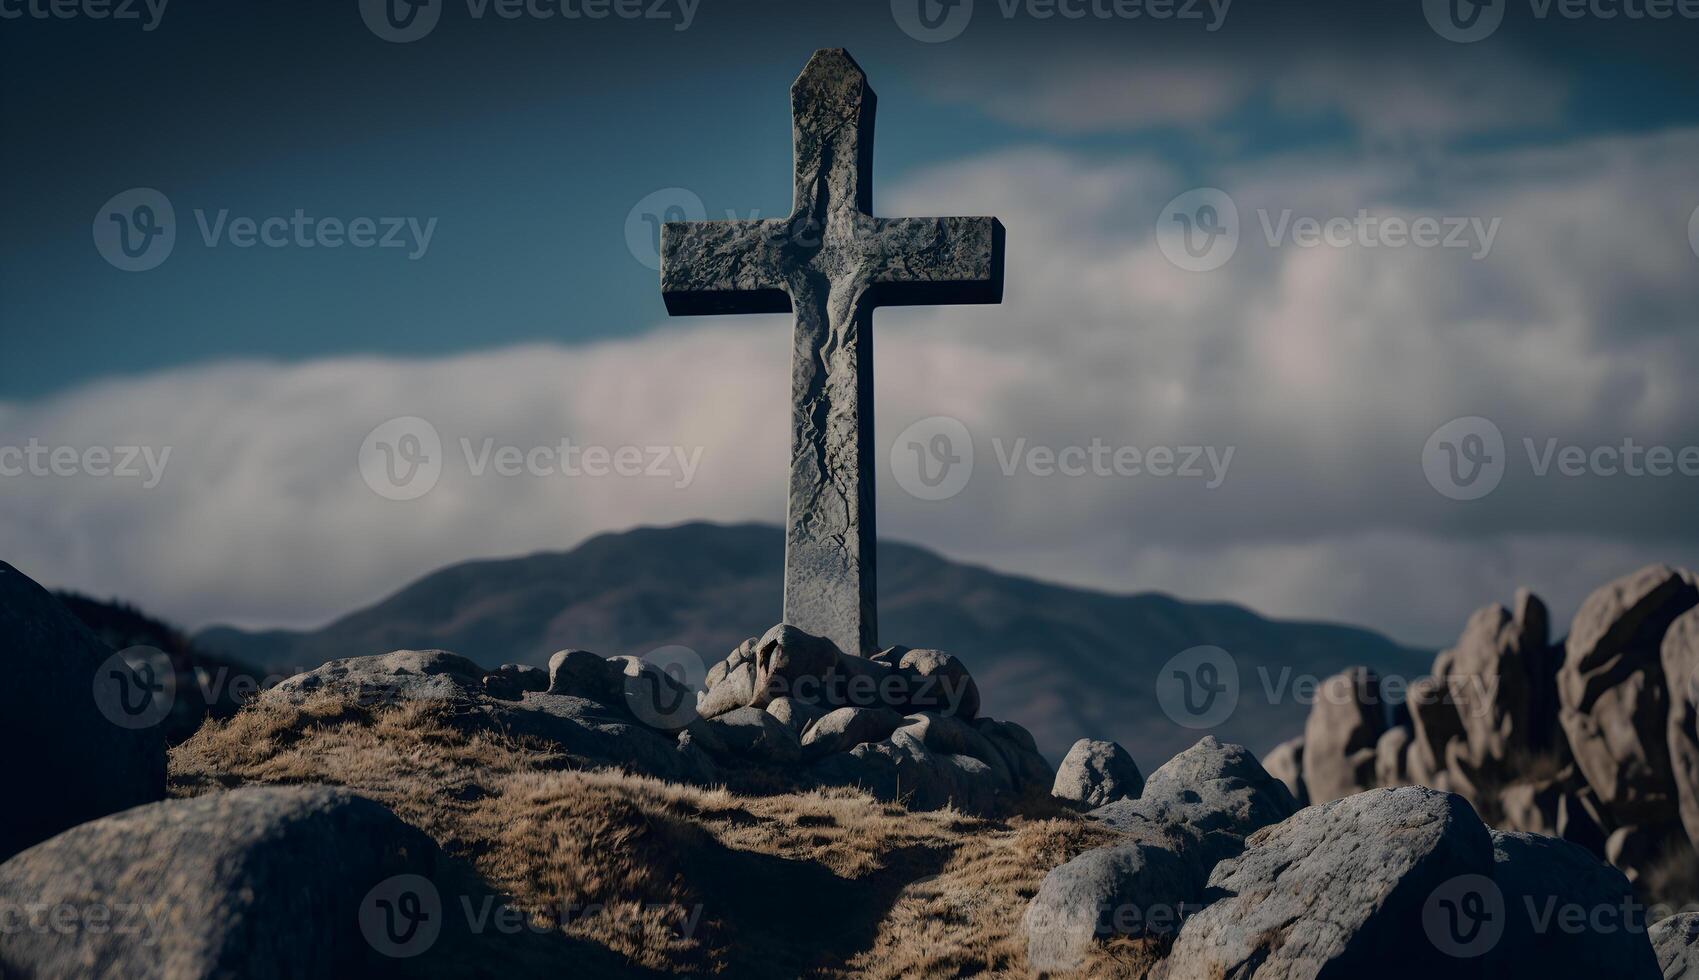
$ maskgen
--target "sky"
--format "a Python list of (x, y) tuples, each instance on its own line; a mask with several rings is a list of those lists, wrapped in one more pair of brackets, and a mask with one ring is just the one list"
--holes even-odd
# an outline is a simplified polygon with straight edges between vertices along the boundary
[[(453, 561), (567, 548), (601, 531), (690, 520), (783, 520), (789, 352), (786, 316), (668, 318), (658, 288), (652, 229), (665, 218), (783, 216), (791, 203), (787, 86), (816, 47), (846, 46), (879, 92), (874, 207), (883, 215), (995, 214), (1009, 230), (1002, 305), (881, 310), (875, 317), (879, 531), (969, 561), (1082, 586), (1238, 601), (1270, 615), (1358, 622), (1414, 644), (1444, 646), (1473, 609), (1533, 586), (1566, 618), (1593, 587), (1651, 561), (1699, 566), (1699, 415), (1691, 381), (1699, 367), (1699, 6), (1656, 0), (1286, 3), (1113, 0), (788, 0), (480, 0), (291, 2), (0, 0), (0, 539), (0, 556), (44, 583), (125, 598), (186, 625), (317, 626)], [(915, 477), (937, 447), (974, 463), (937, 486)], [(393, 480), (430, 456), (429, 492)]]

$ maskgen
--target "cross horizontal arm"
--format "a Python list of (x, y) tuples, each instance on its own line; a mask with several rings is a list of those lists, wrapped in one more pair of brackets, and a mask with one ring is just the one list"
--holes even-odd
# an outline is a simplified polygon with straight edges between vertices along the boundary
[(661, 227), (661, 286), (666, 307), (670, 315), (777, 313), (792, 309), (774, 243), (785, 235), (786, 221), (765, 219), (755, 220), (668, 222)]
[(1005, 230), (998, 219), (986, 217), (876, 218), (880, 260), (871, 281), (875, 305), (942, 305), (999, 303), (1003, 296)]

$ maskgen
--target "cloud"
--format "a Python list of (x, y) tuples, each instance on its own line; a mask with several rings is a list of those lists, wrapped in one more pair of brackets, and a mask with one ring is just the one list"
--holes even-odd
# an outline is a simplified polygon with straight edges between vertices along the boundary
[[(1240, 601), (1274, 615), (1321, 617), (1382, 627), (1411, 642), (1446, 643), (1474, 607), (1530, 584), (1565, 612), (1605, 579), (1655, 559), (1699, 564), (1693, 480), (1536, 476), (1522, 444), (1699, 446), (1696, 262), (1685, 231), (1699, 195), (1690, 175), (1699, 131), (1537, 148), (1406, 160), (1294, 157), (1223, 170), (1215, 179), (1240, 210), (1241, 242), (1230, 263), (1210, 273), (1183, 272), (1164, 258), (1153, 233), (1165, 202), (1187, 188), (1184, 176), (1154, 157), (1014, 149), (912, 175), (881, 204), (889, 214), (998, 213), (1010, 230), (1007, 295), (1002, 306), (881, 310), (876, 327), (880, 531), (971, 560), (1084, 585)], [(585, 346), (530, 346), (433, 359), (337, 358), (297, 364), (223, 363), (95, 384), (43, 401), (0, 406), (0, 445), (172, 447), (160, 487), (109, 477), (4, 477), (6, 559), (47, 582), (122, 596), (189, 623), (313, 624), (382, 597), (416, 576), (456, 560), (568, 547), (601, 530), (695, 519), (781, 521), (787, 451), (788, 319), (673, 321), (631, 338)], [(1357, 216), (1472, 217), (1500, 223), (1491, 251), (1269, 243), (1263, 220)], [(1091, 446), (1234, 450), (1221, 486), (1177, 477), (1003, 473), (1006, 456)], [(1510, 448), (1505, 482), (1487, 499), (1461, 503), (1438, 494), (1423, 475), (1422, 450), (1436, 427), (1464, 414), (1493, 418)], [(474, 473), (483, 453), (557, 446), (565, 438), (580, 446), (701, 449), (692, 477)], [(887, 466), (899, 432), (938, 414), (961, 419), (974, 438), (975, 474), (958, 497), (930, 502), (906, 494)], [(444, 443), (441, 480), (419, 500), (386, 500), (362, 478), (359, 449), (376, 426), (405, 415), (428, 419)]]

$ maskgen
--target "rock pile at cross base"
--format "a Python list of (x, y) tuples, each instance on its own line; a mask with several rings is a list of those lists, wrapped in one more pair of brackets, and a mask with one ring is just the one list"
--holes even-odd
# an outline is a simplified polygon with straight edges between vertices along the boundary
[(1518, 592), (1512, 610), (1492, 604), (1473, 613), (1456, 645), (1435, 657), (1431, 676), (1412, 682), (1403, 693), (1362, 667), (1334, 676), (1319, 687), (1304, 734), (1270, 752), (1268, 764), (1301, 802), (1323, 802), (1379, 787), (1419, 785), (1460, 794), (1491, 824), (1501, 829), (1562, 838), (1608, 861), (1635, 882), (1677, 862), (1692, 862), (1699, 824), (1699, 575), (1661, 565), (1648, 567), (1599, 587), (1582, 605), (1565, 639), (1550, 641), (1547, 607), (1527, 589)]
[[(1147, 950), (1144, 977), (1209, 978), (1658, 976), (1658, 969), (1699, 968), (1699, 927), (1681, 915), (1656, 925), (1558, 931), (1533, 911), (1560, 902), (1589, 909), (1632, 907), (1629, 880), (1581, 847), (1559, 839), (1488, 830), (1462, 796), (1423, 787), (1379, 789), (1307, 808), (1246, 749), (1207, 737), (1145, 777), (1120, 745), (1082, 739), (1054, 773), (1019, 726), (978, 717), (979, 691), (961, 660), (940, 651), (893, 648), (871, 658), (846, 657), (825, 641), (784, 625), (738, 646), (694, 691), (646, 661), (562, 650), (546, 670), (508, 665), (490, 672), (448, 651), (402, 651), (329, 663), (268, 690), (260, 700), (301, 705), (322, 694), (370, 705), (424, 702), (471, 730), (494, 729), (555, 744), (577, 766), (610, 766), (671, 781), (771, 790), (852, 784), (915, 809), (945, 807), (998, 815), (1032, 803), (1081, 811), (1113, 840), (1050, 871), (1024, 913), (1029, 964), (1037, 972), (1092, 970), (1093, 957), (1118, 942)], [(146, 941), (111, 929), (26, 929), (0, 938), (0, 974), (26, 976), (284, 976), (398, 972), (406, 961), (385, 958), (388, 888), (398, 880), (442, 873), (438, 845), (379, 804), (342, 790), (314, 786), (241, 788), (189, 799), (161, 799), (164, 740), (118, 733), (99, 719), (57, 718), (19, 703), (8, 720), (19, 744), (59, 731), (87, 764), (26, 775), (33, 797), (74, 799), (78, 806), (42, 810), (25, 835), (10, 838), (0, 869), (0, 908), (148, 908)], [(49, 689), (86, 694), (101, 651), (50, 596), (7, 565), (0, 568), (0, 620), (33, 646), (3, 651), (8, 661), (29, 662)], [(1455, 912), (1472, 896), (1497, 896), (1488, 942), (1455, 933)], [(1351, 732), (1337, 742), (1362, 769), (1365, 737)], [(104, 758), (147, 776), (133, 787)]]

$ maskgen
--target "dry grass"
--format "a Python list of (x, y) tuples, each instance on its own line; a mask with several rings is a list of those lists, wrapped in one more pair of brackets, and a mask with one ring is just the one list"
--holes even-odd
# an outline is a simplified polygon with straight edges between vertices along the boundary
[[(327, 696), (298, 707), (254, 704), (225, 724), (212, 723), (171, 753), (173, 791), (185, 796), (243, 784), (321, 782), (345, 786), (384, 803), (439, 842), (454, 864), (445, 874), (462, 895), (444, 895), (445, 905), (480, 910), (489, 897), (524, 914), (532, 928), (515, 933), (468, 932), (434, 951), (427, 972), (512, 976), (572, 966), (575, 976), (640, 976), (681, 973), (735, 977), (892, 977), (1027, 976), (1020, 918), (1047, 870), (1109, 837), (1068, 812), (1041, 808), (1006, 820), (986, 820), (950, 811), (916, 814), (849, 789), (759, 796), (681, 786), (584, 766), (551, 745), (473, 727), (443, 709), (417, 702), (367, 711)], [(1090, 969), (1092, 976), (1135, 976), (1148, 951), (1110, 947)]]

